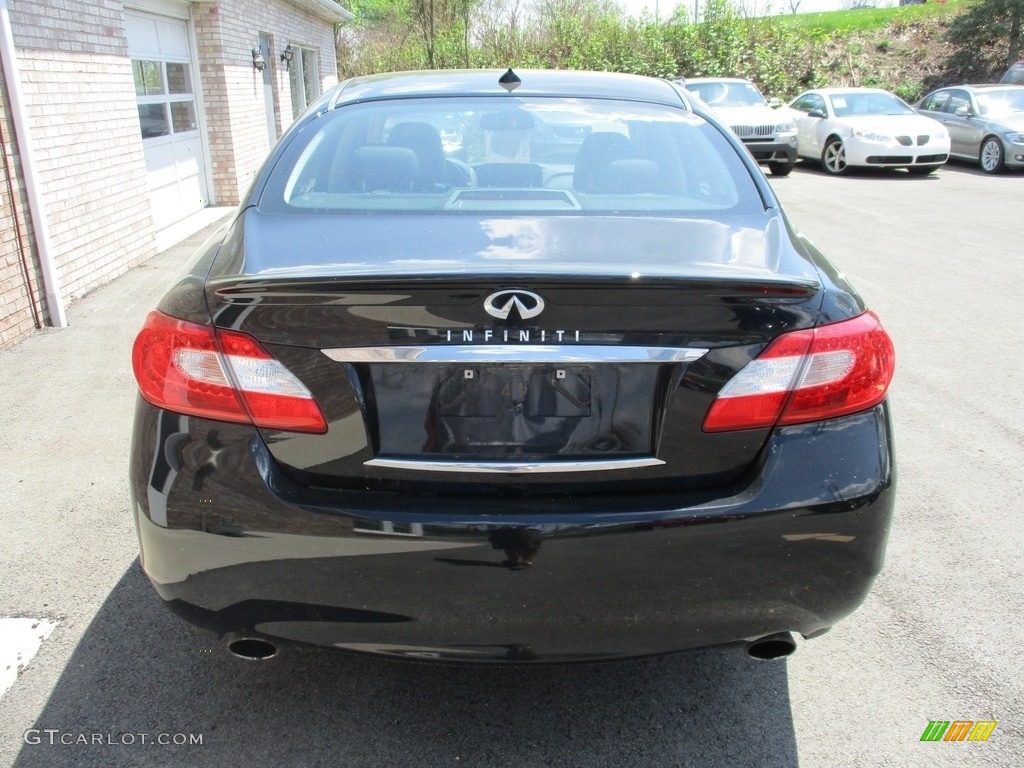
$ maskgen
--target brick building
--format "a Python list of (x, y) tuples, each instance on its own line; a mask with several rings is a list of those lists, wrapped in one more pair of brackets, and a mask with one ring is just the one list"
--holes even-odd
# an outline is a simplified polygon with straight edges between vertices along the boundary
[(0, 126), (3, 157), (0, 166), (0, 349), (21, 338), (39, 324), (62, 325), (64, 306), (140, 263), (185, 234), (206, 205), (237, 205), (270, 147), (307, 104), (336, 81), (334, 27), (352, 16), (332, 0), (44, 0), (0, 0), (2, 76), (0, 80)]

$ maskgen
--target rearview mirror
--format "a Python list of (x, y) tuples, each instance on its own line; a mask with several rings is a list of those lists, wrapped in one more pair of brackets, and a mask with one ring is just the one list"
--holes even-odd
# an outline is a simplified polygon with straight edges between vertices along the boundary
[(814, 108), (807, 113), (809, 117), (820, 118), (825, 118), (826, 116), (825, 112), (819, 108)]
[(482, 130), (499, 131), (522, 131), (532, 129), (535, 123), (533, 116), (524, 110), (515, 108), (486, 114), (481, 117), (481, 126)]
[(954, 112), (954, 114), (959, 117), (965, 117), (963, 118), (971, 117), (972, 115), (970, 108), (966, 106), (958, 107)]

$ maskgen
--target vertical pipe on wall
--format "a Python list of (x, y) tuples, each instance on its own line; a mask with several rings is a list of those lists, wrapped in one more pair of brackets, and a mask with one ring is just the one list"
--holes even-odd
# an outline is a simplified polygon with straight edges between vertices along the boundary
[(29, 262), (29, 256), (26, 250), (25, 236), (21, 226), (21, 217), (18, 211), (18, 199), (13, 178), (14, 172), (9, 154), (6, 149), (6, 135), (0, 122), (0, 152), (3, 156), (3, 162), (6, 185), (8, 196), (11, 202), (11, 214), (14, 225), (18, 252), (24, 278), (26, 292), (35, 328), (42, 329), (42, 322), (37, 308), (36, 293), (33, 287)]
[(38, 186), (34, 152), (21, 93), (21, 84), (8, 8), (7, 0), (0, 0), (0, 50), (11, 109), (13, 123), (18, 144), (30, 215), (33, 224), (50, 325), (65, 328), (68, 324), (60, 292), (59, 280), (50, 247), (49, 227), (41, 194)]

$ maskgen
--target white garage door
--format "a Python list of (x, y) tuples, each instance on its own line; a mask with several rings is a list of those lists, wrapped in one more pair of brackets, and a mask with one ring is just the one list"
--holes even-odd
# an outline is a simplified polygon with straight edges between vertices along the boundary
[(128, 41), (133, 70), (141, 129), (156, 228), (162, 229), (205, 207), (209, 203), (197, 109), (187, 22), (170, 17), (131, 12), (126, 14)]

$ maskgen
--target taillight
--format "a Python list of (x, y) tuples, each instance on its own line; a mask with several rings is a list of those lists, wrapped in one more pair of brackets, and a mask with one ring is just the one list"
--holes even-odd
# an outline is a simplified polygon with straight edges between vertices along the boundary
[(132, 358), (134, 372), (143, 398), (154, 405), (171, 411), (231, 422), (252, 423), (259, 427), (304, 432), (322, 433), (328, 431), (325, 418), (310, 392), (287, 368), (274, 358), (253, 338), (244, 333), (222, 330), (173, 318), (158, 312), (151, 312), (134, 343)]
[(783, 334), (770, 343), (761, 354), (742, 369), (723, 387), (706, 415), (703, 427), (706, 432), (751, 429), (824, 420), (869, 409), (883, 400), (894, 372), (895, 358), (892, 342), (873, 312), (867, 312), (855, 318), (831, 325)]

